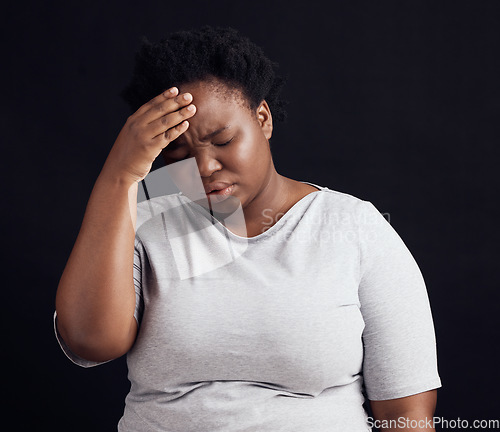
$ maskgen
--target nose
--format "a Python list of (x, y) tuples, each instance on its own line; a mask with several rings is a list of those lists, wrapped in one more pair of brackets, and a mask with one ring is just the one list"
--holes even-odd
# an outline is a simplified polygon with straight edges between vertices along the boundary
[(206, 151), (200, 151), (194, 156), (198, 167), (199, 172), (201, 177), (210, 177), (213, 173), (222, 169), (222, 164), (218, 159), (213, 151), (208, 150)]

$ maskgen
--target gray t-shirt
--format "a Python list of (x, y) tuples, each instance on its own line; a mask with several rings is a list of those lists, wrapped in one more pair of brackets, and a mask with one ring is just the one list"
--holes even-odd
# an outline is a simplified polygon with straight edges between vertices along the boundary
[[(390, 224), (370, 202), (314, 184), (319, 189), (302, 198), (279, 221), (257, 237), (240, 237), (228, 229), (205, 209), (180, 193), (156, 198), (139, 204), (135, 249), (134, 276), (137, 302), (135, 316), (140, 325), (137, 339), (127, 358), (131, 386), (123, 416), (118, 425), (118, 431), (225, 432), (293, 432), (370, 431), (364, 406), (365, 397), (371, 400), (395, 399), (442, 387), (437, 368), (435, 333), (425, 284), (418, 266), (405, 244)], [(55, 327), (57, 338), (66, 355), (79, 366), (88, 367), (100, 364), (81, 359), (68, 349)]]

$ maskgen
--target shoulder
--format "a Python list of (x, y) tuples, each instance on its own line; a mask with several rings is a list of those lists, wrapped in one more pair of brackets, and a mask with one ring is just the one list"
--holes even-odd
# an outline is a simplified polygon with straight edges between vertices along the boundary
[(388, 223), (384, 216), (371, 201), (362, 198), (348, 193), (323, 186), (313, 185), (321, 190), (316, 192), (316, 197), (308, 210), (312, 217), (319, 217), (337, 228), (345, 228), (363, 231), (386, 230)]
[(324, 192), (325, 197), (331, 201), (333, 201), (349, 206), (356, 206), (366, 201), (358, 197), (348, 193), (328, 188), (329, 187), (322, 187), (322, 192)]
[(367, 201), (361, 198), (348, 193), (326, 187), (327, 186), (316, 186), (321, 189), (318, 194), (318, 204), (325, 211), (333, 212), (356, 213), (363, 212), (366, 207), (373, 207), (370, 201)]

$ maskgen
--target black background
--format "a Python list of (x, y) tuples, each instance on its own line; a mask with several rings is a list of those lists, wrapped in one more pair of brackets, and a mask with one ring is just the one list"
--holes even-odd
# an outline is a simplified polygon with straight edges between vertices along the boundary
[(52, 318), (58, 281), (77, 235), (91, 188), (117, 135), (130, 112), (118, 94), (131, 78), (133, 59), (141, 34), (155, 41), (172, 31), (209, 24), (235, 27), (259, 45), (289, 79), (283, 93), (288, 102), (289, 121), (276, 124), (272, 140), (274, 161), (279, 173), (293, 179), (312, 182), (371, 201), (381, 212), (390, 214), (390, 222), (411, 250), (425, 278), (434, 317), (441, 380), (436, 415), (447, 419), (498, 419), (499, 352), (498, 197), (497, 169), (499, 152), (500, 1), (439, 1), (251, 2), (189, 1), (98, 2), (10, 2), (2, 7), (2, 158), (4, 201), (2, 206), (4, 283), (4, 394), (7, 419), (15, 420), (15, 430), (92, 431), (115, 430), (129, 389), (124, 358), (86, 371), (65, 358), (53, 335)]

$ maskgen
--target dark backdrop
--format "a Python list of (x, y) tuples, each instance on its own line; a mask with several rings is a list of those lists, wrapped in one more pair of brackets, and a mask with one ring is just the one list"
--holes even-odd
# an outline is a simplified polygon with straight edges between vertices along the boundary
[(498, 254), (498, 186), (497, 173), (499, 136), (499, 1), (439, 1), (251, 2), (190, 0), (186, 1), (100, 2), (11, 2), (2, 8), (2, 163), (4, 175), (3, 234), (4, 294), (4, 395), (7, 399), (7, 415), (17, 422), (16, 430), (47, 429), (57, 431), (115, 431), (129, 386), (124, 358), (91, 370), (80, 369), (64, 357), (53, 335), (52, 318), (57, 284), (78, 232), (89, 194), (106, 156), (130, 111), (118, 94), (131, 77), (134, 53), (143, 34), (156, 41), (171, 31), (209, 24), (235, 27), (258, 44), (289, 79), (283, 93), (290, 102), (288, 123), (276, 125), (272, 141), (277, 172), (297, 180), (308, 181), (371, 201), (382, 212), (390, 214), (390, 221), (415, 257), (426, 281), (436, 327), (440, 375), (444, 385), (439, 391), (436, 415), (448, 419), (498, 419), (499, 383), (498, 360), (499, 299)]

